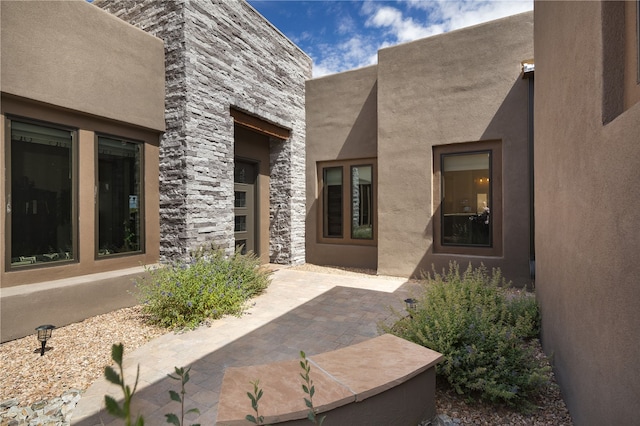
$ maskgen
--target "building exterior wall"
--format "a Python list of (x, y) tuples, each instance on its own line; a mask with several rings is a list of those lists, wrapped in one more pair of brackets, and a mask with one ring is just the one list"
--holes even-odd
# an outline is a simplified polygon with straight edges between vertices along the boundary
[(307, 104), (306, 118), (307, 122), (307, 140), (306, 167), (307, 207), (306, 224), (307, 246), (306, 258), (308, 262), (317, 264), (344, 265), (377, 269), (377, 247), (369, 245), (331, 243), (322, 241), (322, 214), (319, 203), (320, 188), (318, 166), (333, 161), (334, 165), (347, 160), (377, 158), (377, 67), (374, 66), (306, 81)]
[[(59, 326), (133, 303), (127, 291), (132, 288), (132, 280), (143, 272), (141, 264), (154, 264), (159, 260), (158, 167), (159, 136), (164, 129), (164, 53), (162, 41), (133, 27), (86, 2), (80, 0), (67, 2), (1, 2), (2, 59), (0, 85), (0, 163), (3, 170), (0, 191), (3, 207), (0, 211), (0, 225), (3, 238), (0, 247), (1, 327), (0, 336), (3, 341), (29, 334), (38, 324), (51, 323)], [(34, 252), (33, 265), (18, 264), (13, 255), (12, 240), (20, 230), (11, 228), (18, 207), (11, 202), (19, 197), (14, 192), (11, 131), (14, 122), (27, 122), (46, 127), (63, 128), (73, 135), (70, 152), (71, 210), (69, 227), (74, 229), (69, 243), (74, 250), (70, 260), (46, 262), (45, 254), (55, 261), (64, 250), (59, 239), (56, 247), (40, 248)], [(138, 208), (141, 218), (140, 250), (118, 255), (99, 253), (99, 216), (96, 191), (98, 183), (98, 135), (107, 135), (139, 143), (142, 160), (140, 176), (142, 201)], [(57, 209), (38, 199), (28, 203), (27, 209), (39, 218), (46, 212), (46, 222), (38, 222), (54, 233), (58, 232)], [(39, 173), (35, 193), (42, 194), (51, 179)], [(42, 301), (67, 300), (62, 306)], [(37, 172), (32, 164), (28, 174)]]
[[(532, 31), (533, 25), (532, 13), (524, 13), (492, 22), (394, 47), (383, 49), (379, 52), (378, 79), (378, 116), (379, 208), (378, 272), (384, 274), (408, 276), (431, 270), (432, 264), (441, 269), (454, 259), (463, 265), (482, 262), (488, 267), (500, 267), (507, 278), (522, 285), (529, 282), (528, 251), (529, 247), (528, 224), (529, 214), (527, 172), (527, 82), (522, 79), (520, 62), (533, 57)], [(502, 245), (501, 252), (485, 255), (455, 255), (449, 252), (434, 253), (433, 216), (439, 213), (439, 201), (434, 198), (434, 162), (433, 151), (436, 146), (498, 140), (502, 146), (502, 236), (493, 245)]]
[[(640, 411), (640, 370), (637, 365), (640, 346), (636, 337), (640, 328), (640, 285), (638, 223), (636, 213), (640, 208), (636, 187), (640, 181), (640, 147), (637, 136), (640, 132), (640, 104), (636, 103), (614, 110), (607, 98), (613, 95), (620, 101), (624, 95), (625, 73), (614, 72), (625, 58), (621, 55), (611, 57), (608, 52), (624, 50), (625, 4), (634, 2), (540, 2), (535, 3), (535, 27), (536, 73), (535, 104), (536, 290), (542, 313), (542, 339), (545, 352), (553, 356), (554, 369), (575, 425), (634, 424)], [(631, 72), (638, 73), (636, 61)]]
[[(377, 66), (312, 80), (307, 83), (307, 248), (309, 262), (376, 268), (379, 274), (402, 276), (417, 276), (435, 266), (440, 269), (454, 259), (463, 265), (482, 262), (488, 267), (500, 267), (507, 278), (520, 285), (530, 283), (529, 254), (528, 104), (528, 81), (522, 79), (521, 61), (533, 58), (533, 13), (526, 13), (485, 24), (380, 50)], [(434, 250), (434, 218), (440, 214), (438, 194), (440, 182), (434, 170), (434, 149), (441, 148), (475, 150), (493, 144), (497, 146), (502, 165), (497, 174), (503, 186), (493, 197), (503, 208), (493, 209), (496, 231), (492, 248), (469, 255), (459, 248)], [(375, 246), (334, 243), (322, 238), (322, 213), (318, 207), (322, 197), (318, 166), (322, 161), (377, 157)]]
[(234, 108), (290, 130), (290, 138), (285, 141), (272, 140), (270, 155), (270, 231), (269, 260), (278, 263), (304, 263), (304, 155), (305, 133), (304, 110), (304, 81), (311, 76), (311, 60), (244, 1), (198, 1), (158, 2), (142, 1), (95, 2), (115, 15), (165, 40), (167, 62), (167, 130), (161, 143), (161, 250), (163, 258), (177, 258), (200, 245), (212, 243), (227, 249), (233, 249), (233, 180), (234, 122), (229, 109)]
[(85, 2), (79, 1), (41, 2), (36, 6), (30, 2), (2, 2), (2, 61), (0, 75), (0, 88), (2, 92), (105, 118), (133, 124), (150, 129), (164, 130), (164, 112), (161, 107), (164, 101), (164, 84), (163, 73), (148, 71), (164, 69), (164, 59), (161, 40), (154, 38)]

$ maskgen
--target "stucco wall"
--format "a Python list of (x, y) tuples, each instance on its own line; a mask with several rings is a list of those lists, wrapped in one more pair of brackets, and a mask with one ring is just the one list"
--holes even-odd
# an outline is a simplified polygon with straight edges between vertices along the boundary
[(377, 157), (377, 67), (373, 66), (307, 81), (306, 88), (307, 103), (306, 118), (307, 122), (306, 171), (306, 185), (307, 189), (306, 208), (307, 261), (311, 263), (363, 267), (375, 269), (377, 265), (377, 248), (372, 246), (341, 244), (329, 244), (319, 242), (321, 231), (319, 222), (322, 214), (319, 210), (318, 199), (321, 190), (318, 186), (318, 162), (371, 158)]
[(156, 130), (164, 130), (164, 74), (157, 71), (164, 69), (164, 54), (162, 41), (143, 32), (82, 0), (59, 2), (1, 1), (1, 63), (0, 88), (2, 92)]
[[(537, 296), (541, 305), (544, 350), (552, 355), (557, 378), (576, 425), (637, 424), (640, 410), (640, 370), (638, 366), (640, 318), (640, 269), (637, 213), (640, 209), (637, 187), (640, 180), (640, 104), (636, 103), (609, 121), (603, 109), (603, 90), (614, 85), (621, 95), (624, 82), (623, 75), (603, 72), (603, 56), (621, 40), (615, 36), (625, 24), (616, 20), (616, 2), (541, 2), (535, 4), (536, 93), (535, 103), (536, 267)], [(608, 23), (603, 34), (603, 20)]]
[[(529, 206), (527, 164), (527, 129), (528, 83), (521, 77), (521, 61), (533, 58), (533, 15), (529, 12), (469, 28), (379, 50), (378, 73), (378, 272), (382, 274), (408, 276), (431, 270), (432, 263), (440, 268), (453, 259), (462, 264), (483, 262), (488, 267), (500, 266), (506, 278), (518, 284), (525, 284), (529, 282), (528, 237)], [(433, 252), (433, 147), (439, 145), (496, 140), (502, 142), (502, 212), (502, 256), (465, 256)]]
[(99, 6), (164, 40), (167, 59), (167, 131), (161, 143), (161, 248), (164, 258), (179, 257), (201, 244), (212, 243), (230, 249), (233, 245), (233, 119), (230, 115), (231, 106), (292, 131), (288, 141), (271, 143), (270, 261), (280, 263), (300, 263), (304, 261), (304, 81), (311, 76), (311, 60), (244, 1), (213, 1), (158, 2), (149, 1), (96, 1)]

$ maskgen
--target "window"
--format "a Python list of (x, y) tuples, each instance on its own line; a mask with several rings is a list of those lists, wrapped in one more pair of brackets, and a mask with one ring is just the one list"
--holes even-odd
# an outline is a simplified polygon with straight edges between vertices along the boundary
[(141, 188), (142, 172), (142, 152), (143, 144), (125, 140), (102, 136), (98, 136), (97, 148), (98, 174), (98, 201), (97, 205), (98, 237), (98, 257), (122, 253), (136, 253), (143, 251), (142, 240), (141, 212), (142, 200)]
[(369, 165), (351, 166), (351, 201), (352, 209), (351, 216), (352, 220), (351, 227), (351, 238), (356, 239), (373, 239), (373, 198), (372, 189), (373, 181), (372, 177), (373, 167)]
[(76, 231), (74, 193), (75, 132), (71, 130), (15, 120), (8, 120), (11, 141), (8, 145), (8, 189), (7, 211), (9, 222), (10, 238), (4, 240), (11, 245), (7, 248), (10, 259), (11, 268), (55, 262), (76, 260), (75, 239)]
[(322, 190), (321, 202), (322, 222), (321, 240), (325, 242), (359, 244), (374, 244), (374, 200), (374, 160), (358, 160), (319, 165), (320, 186)]
[(343, 235), (343, 167), (332, 167), (330, 168), (325, 168), (323, 172), (324, 178), (324, 213), (323, 217), (324, 229), (324, 237), (337, 237), (341, 238)]
[(434, 170), (436, 175), (434, 192), (436, 196), (436, 213), (434, 217), (434, 245), (435, 251), (464, 254), (483, 254), (487, 255), (498, 254), (501, 250), (500, 238), (501, 207), (501, 157), (498, 143), (480, 142), (476, 144), (462, 144), (458, 146), (441, 146), (434, 149)]

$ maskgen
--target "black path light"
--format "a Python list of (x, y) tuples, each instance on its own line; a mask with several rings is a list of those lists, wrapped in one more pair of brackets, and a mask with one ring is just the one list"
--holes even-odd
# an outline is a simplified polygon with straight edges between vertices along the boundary
[(43, 356), (45, 351), (46, 342), (52, 335), (52, 330), (56, 327), (52, 325), (48, 324), (46, 325), (41, 325), (36, 327), (37, 335), (38, 340), (41, 342), (41, 351), (40, 355)]
[(407, 310), (411, 311), (415, 309), (416, 307), (417, 302), (415, 299), (411, 298), (408, 298), (403, 301), (406, 303)]

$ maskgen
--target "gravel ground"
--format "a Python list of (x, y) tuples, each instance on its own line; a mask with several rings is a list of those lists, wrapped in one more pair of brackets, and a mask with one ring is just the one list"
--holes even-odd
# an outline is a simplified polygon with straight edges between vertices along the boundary
[[(102, 377), (105, 366), (111, 364), (110, 349), (112, 344), (123, 342), (127, 354), (149, 340), (168, 331), (145, 324), (140, 307), (132, 307), (119, 310), (54, 330), (52, 338), (47, 343), (48, 350), (42, 358), (39, 354), (40, 345), (34, 335), (4, 343), (0, 347), (0, 401), (17, 399), (20, 406), (28, 406), (38, 401), (55, 398), (72, 389), (86, 390), (96, 379)], [(524, 415), (504, 407), (486, 404), (469, 404), (445, 386), (438, 385), (436, 397), (437, 412), (442, 418), (451, 417), (452, 424), (469, 425), (527, 425), (572, 426), (571, 419), (555, 381), (551, 375), (552, 384), (535, 403), (538, 408), (533, 414)], [(371, 274), (371, 271), (316, 267), (312, 265), (295, 268), (300, 269), (343, 274), (364, 273)], [(543, 355), (538, 343), (538, 357)]]
[(17, 398), (20, 406), (28, 406), (38, 401), (45, 400), (60, 396), (66, 391), (72, 389), (85, 390), (97, 379), (102, 377), (105, 366), (111, 364), (111, 344), (123, 342), (125, 353), (129, 353), (149, 340), (162, 334), (167, 331), (144, 323), (140, 307), (132, 307), (119, 310), (90, 318), (82, 322), (73, 324), (53, 330), (52, 337), (47, 343), (44, 357), (40, 355), (41, 344), (34, 335), (4, 343), (0, 347), (0, 384), (0, 401)]

